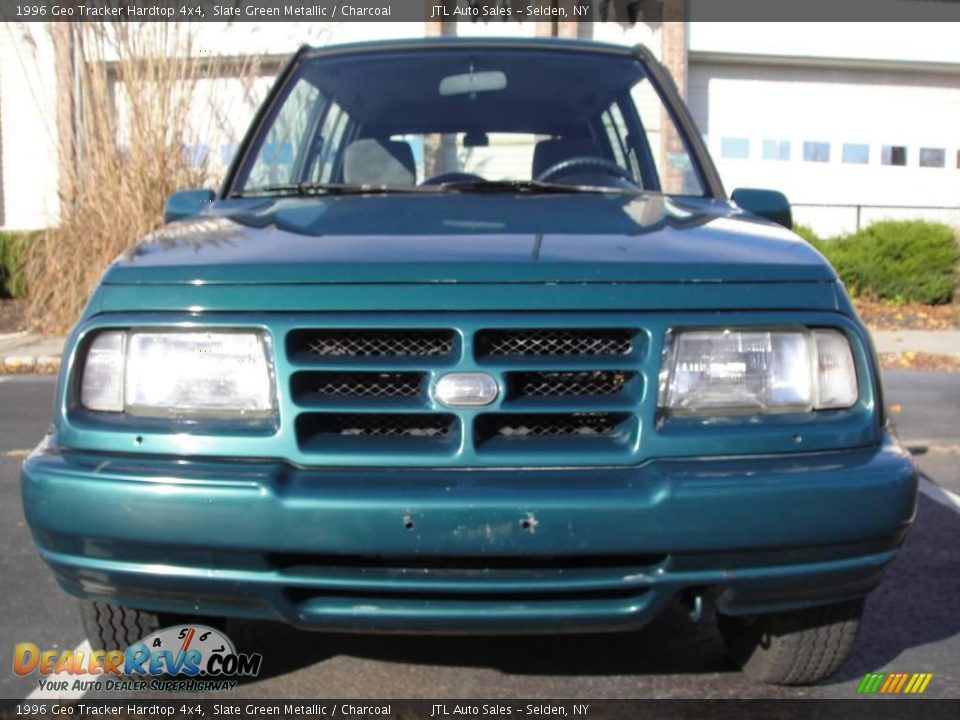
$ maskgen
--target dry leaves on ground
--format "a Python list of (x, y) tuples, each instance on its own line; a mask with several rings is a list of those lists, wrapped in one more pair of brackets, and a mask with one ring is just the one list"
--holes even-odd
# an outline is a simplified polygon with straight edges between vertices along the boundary
[(939, 355), (921, 352), (908, 351), (893, 353), (880, 353), (879, 357), (881, 368), (891, 370), (916, 370), (937, 371), (960, 372), (960, 356), (952, 355)]
[(928, 330), (945, 330), (960, 329), (960, 304), (956, 303), (934, 306), (911, 303), (897, 305), (869, 298), (860, 297), (854, 299), (853, 303), (862, 320), (873, 330), (901, 330), (905, 329)]

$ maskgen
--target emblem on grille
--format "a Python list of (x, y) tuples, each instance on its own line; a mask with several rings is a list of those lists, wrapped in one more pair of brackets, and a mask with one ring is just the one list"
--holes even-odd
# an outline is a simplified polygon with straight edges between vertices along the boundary
[(440, 378), (434, 389), (434, 396), (439, 403), (449, 407), (466, 406), (485, 406), (494, 402), (499, 394), (499, 386), (493, 377), (484, 373), (449, 373)]

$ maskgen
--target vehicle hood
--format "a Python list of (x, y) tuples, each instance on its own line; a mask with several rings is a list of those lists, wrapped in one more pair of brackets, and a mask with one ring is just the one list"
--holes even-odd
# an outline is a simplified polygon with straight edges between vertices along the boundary
[(198, 219), (166, 225), (116, 260), (104, 275), (104, 285), (147, 284), (514, 283), (623, 283), (822, 282), (836, 279), (833, 270), (813, 248), (786, 229), (748, 215), (726, 203), (702, 200), (677, 200), (658, 195), (544, 195), (413, 194), (378, 196), (353, 196), (219, 201)]

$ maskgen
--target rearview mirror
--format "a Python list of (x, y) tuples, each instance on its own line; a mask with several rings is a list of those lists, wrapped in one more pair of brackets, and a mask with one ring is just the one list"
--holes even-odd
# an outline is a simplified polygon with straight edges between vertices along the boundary
[(485, 132), (479, 131), (469, 131), (464, 134), (462, 143), (464, 147), (489, 147), (489, 137)]
[(444, 96), (449, 96), (465, 94), (474, 94), (480, 92), (487, 92), (503, 90), (507, 85), (506, 75), (501, 71), (481, 71), (443, 77), (439, 85), (439, 95)]
[(792, 228), (792, 214), (789, 202), (783, 193), (771, 190), (748, 188), (739, 188), (732, 193), (731, 199), (742, 209), (756, 215), (772, 221), (789, 229)]
[(163, 218), (164, 224), (180, 220), (189, 219), (197, 216), (215, 197), (214, 191), (206, 189), (192, 189), (173, 193), (168, 198), (164, 207)]

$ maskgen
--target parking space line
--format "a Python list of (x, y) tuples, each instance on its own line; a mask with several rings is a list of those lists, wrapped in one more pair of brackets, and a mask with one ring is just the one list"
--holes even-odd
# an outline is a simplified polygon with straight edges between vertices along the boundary
[(935, 484), (925, 478), (921, 477), (919, 488), (921, 492), (932, 500), (956, 512), (960, 513), (960, 496)]
[[(86, 690), (71, 690), (76, 681), (94, 681), (102, 679), (103, 675), (94, 675), (86, 673), (79, 675), (69, 675), (65, 678), (69, 686), (64, 690), (56, 690), (38, 687), (27, 696), (26, 700), (78, 700), (86, 694)], [(89, 641), (85, 640), (73, 650), (75, 658), (77, 653), (82, 653), (85, 661), (89, 658), (92, 649)], [(63, 679), (58, 676), (50, 678), (55, 682)]]

